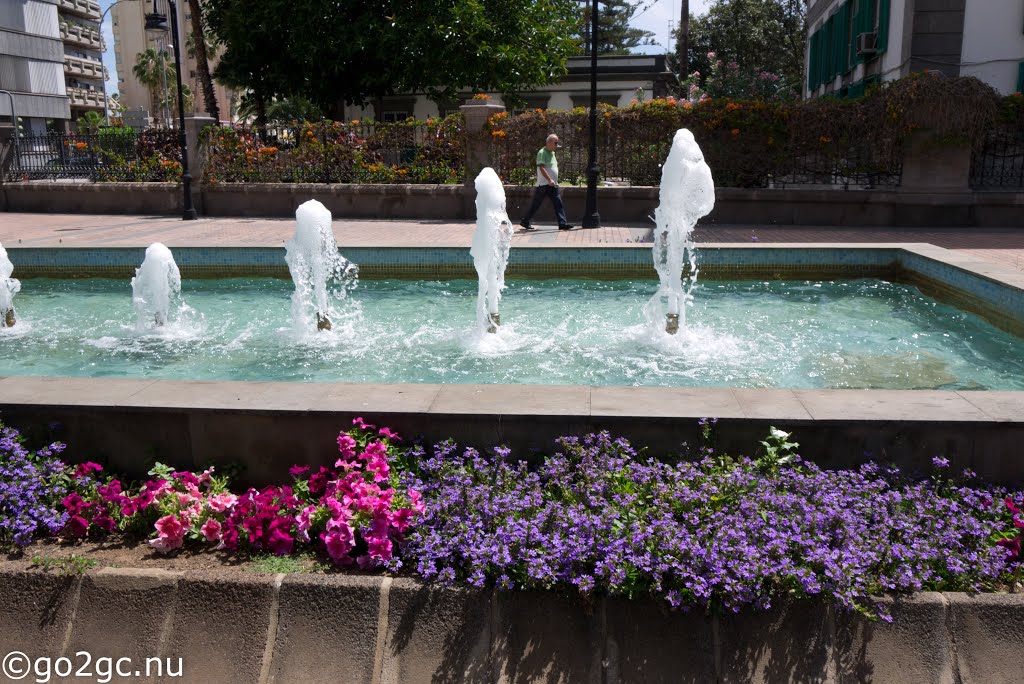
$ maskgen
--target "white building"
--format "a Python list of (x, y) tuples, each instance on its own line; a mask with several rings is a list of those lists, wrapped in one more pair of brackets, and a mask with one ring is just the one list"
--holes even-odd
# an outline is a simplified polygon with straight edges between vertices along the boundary
[[(627, 55), (598, 57), (598, 102), (627, 107), (640, 91), (645, 100), (666, 95), (674, 77), (667, 69), (664, 55)], [(590, 56), (569, 58), (567, 65), (567, 74), (560, 82), (545, 87), (518, 94), (523, 103), (517, 109), (539, 109), (566, 110), (581, 106), (590, 106)], [(345, 107), (345, 119), (374, 119), (380, 121), (403, 121), (411, 117), (421, 120), (458, 111), (459, 107), (472, 97), (473, 91), (464, 90), (453, 102), (438, 104), (424, 94), (413, 94), (384, 97), (382, 103), (382, 112), (377, 116), (375, 103), (369, 103), (361, 107)], [(489, 93), (494, 104), (504, 104), (502, 93)]]
[(1020, 0), (810, 0), (807, 15), (808, 36), (805, 57), (805, 98), (829, 94), (854, 97), (862, 94), (866, 85), (873, 82), (893, 80), (921, 70), (939, 71), (949, 76), (976, 76), (1004, 95), (1024, 90), (1024, 3)]
[(102, 114), (104, 110), (103, 82), (106, 76), (102, 61), (102, 44), (100, 30), (101, 9), (97, 0), (58, 0), (60, 33), (64, 46), (64, 71), (66, 90), (70, 103), (72, 123), (86, 112), (93, 111)]

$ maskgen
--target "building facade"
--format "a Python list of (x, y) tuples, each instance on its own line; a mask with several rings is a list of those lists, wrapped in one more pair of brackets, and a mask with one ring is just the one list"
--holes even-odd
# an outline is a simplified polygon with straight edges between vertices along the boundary
[[(627, 55), (598, 57), (598, 102), (617, 106), (626, 106), (639, 96), (647, 100), (665, 95), (675, 77), (667, 68), (664, 55)], [(507, 103), (513, 111), (528, 109), (542, 109), (565, 110), (590, 104), (590, 56), (572, 58), (568, 59), (566, 76), (559, 82), (539, 89), (518, 93), (518, 103)], [(474, 93), (466, 89), (450, 102), (438, 103), (423, 94), (412, 94), (386, 97), (382, 99), (380, 114), (375, 103), (345, 108), (345, 119), (374, 119), (380, 121), (403, 121), (410, 117), (423, 120), (456, 112)], [(503, 105), (505, 97), (500, 93), (492, 93), (492, 102)]]
[(805, 55), (805, 96), (859, 96), (871, 82), (890, 81), (922, 70), (937, 71), (950, 76), (976, 76), (1004, 95), (1024, 90), (1024, 2), (1020, 0), (810, 0), (807, 15), (808, 36)]
[[(51, 130), (63, 130), (71, 116), (70, 104), (65, 85), (65, 58), (58, 13), (58, 0), (3, 0), (0, 4), (0, 89), (11, 92), (23, 135), (39, 135)], [(10, 98), (0, 94), (0, 119), (10, 121), (12, 115)]]
[[(157, 125), (166, 125), (168, 118), (173, 117), (174, 107), (164, 107), (162, 92), (154, 93), (133, 74), (134, 67), (139, 54), (150, 48), (164, 54), (168, 65), (174, 65), (172, 37), (170, 31), (159, 37), (148, 36), (145, 31), (145, 14), (152, 11), (152, 0), (145, 2), (124, 2), (111, 8), (119, 99), (126, 111), (148, 113)], [(179, 34), (182, 43), (179, 47), (182, 64), (182, 81), (194, 95), (193, 105), (185, 113), (201, 112), (205, 109), (196, 60), (189, 52), (192, 17), (186, 0), (179, 0), (176, 4)], [(215, 81), (214, 88), (222, 121), (228, 122), (234, 119), (234, 102), (231, 90)], [(169, 11), (168, 3), (161, 1), (157, 7), (166, 15)], [(173, 100), (173, 78), (166, 87)], [(210, 69), (213, 70), (216, 60), (211, 58)], [(158, 90), (163, 92), (164, 84), (159, 83)]]
[(69, 99), (72, 124), (85, 113), (91, 111), (103, 114), (105, 107), (103, 88), (105, 70), (102, 63), (102, 41), (100, 31), (101, 10), (97, 0), (58, 0), (57, 4), (64, 57), (63, 67), (66, 90)]

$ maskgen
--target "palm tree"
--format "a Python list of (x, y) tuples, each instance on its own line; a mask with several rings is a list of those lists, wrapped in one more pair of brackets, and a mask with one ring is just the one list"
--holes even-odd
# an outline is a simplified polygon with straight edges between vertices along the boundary
[(99, 128), (103, 125), (104, 119), (102, 115), (94, 111), (87, 111), (80, 116), (76, 121), (79, 133), (84, 135), (96, 133)]
[(166, 72), (166, 82), (173, 83), (176, 77), (176, 72), (173, 64), (168, 64), (165, 52), (152, 48), (148, 48), (142, 52), (138, 53), (132, 74), (150, 91), (152, 110), (151, 112), (155, 119), (163, 108), (161, 104), (163, 100), (161, 93)]
[(202, 12), (200, 0), (187, 0), (191, 17), (190, 50), (194, 51), (200, 83), (202, 88), (206, 111), (215, 121), (220, 121), (219, 108), (216, 99), (213, 83), (209, 68), (206, 34), (203, 27)]

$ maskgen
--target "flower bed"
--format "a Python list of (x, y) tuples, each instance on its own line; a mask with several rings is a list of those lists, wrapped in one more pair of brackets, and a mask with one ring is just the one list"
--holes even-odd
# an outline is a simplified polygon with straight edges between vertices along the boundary
[(353, 429), (338, 436), (339, 458), (332, 468), (293, 467), (291, 484), (235, 492), (212, 469), (197, 473), (155, 467), (148, 482), (131, 486), (105, 475), (98, 464), (63, 465), (58, 444), (31, 454), (19, 443), (17, 432), (5, 428), (0, 446), (0, 541), (24, 547), (36, 537), (56, 535), (64, 539), (100, 539), (115, 531), (151, 537), (148, 543), (161, 554), (186, 547), (218, 549), (233, 554), (311, 552), (340, 568), (414, 571), (424, 579), (510, 589), (549, 589), (662, 598), (674, 607), (737, 611), (748, 606), (764, 610), (779, 596), (824, 597), (848, 609), (880, 615), (870, 597), (881, 593), (929, 590), (996, 591), (1024, 580), (1021, 552), (1024, 493), (978, 483), (971, 473), (947, 474), (947, 462), (937, 457), (934, 474), (922, 479), (870, 463), (855, 471), (825, 471), (800, 459), (786, 433), (774, 430), (755, 459), (729, 458), (706, 446), (690, 460), (668, 461), (646, 457), (605, 433), (559, 439), (557, 451), (532, 468), (500, 447), (490, 456), (448, 442), (429, 450), (417, 445), (403, 447), (398, 435), (358, 420)]
[(374, 184), (407, 183), (451, 184), (462, 182), (464, 155), (461, 113), (446, 118), (387, 124), (378, 124), (358, 121), (301, 123), (271, 131), (258, 131), (221, 127), (208, 127), (202, 134), (207, 156), (203, 181), (207, 183), (243, 182), (324, 183), (365, 183)]

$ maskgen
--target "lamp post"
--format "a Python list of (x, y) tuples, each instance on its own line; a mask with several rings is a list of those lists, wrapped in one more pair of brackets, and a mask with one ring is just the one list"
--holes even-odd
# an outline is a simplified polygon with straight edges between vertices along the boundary
[[(184, 195), (184, 203), (183, 220), (196, 220), (198, 211), (194, 208), (191, 188), (191, 175), (189, 170), (187, 142), (185, 128), (184, 101), (181, 74), (180, 51), (180, 41), (178, 33), (177, 10), (174, 0), (167, 0), (170, 16), (171, 35), (175, 60), (179, 127), (179, 142), (182, 159), (182, 183)], [(147, 33), (167, 32), (167, 17), (159, 12), (157, 8), (157, 0), (153, 0), (153, 12), (145, 15), (145, 26)]]
[(18, 124), (15, 103), (12, 93), (6, 90), (0, 90), (0, 93), (6, 94), (10, 101), (11, 115), (13, 130), (13, 142), (15, 154), (15, 168), (20, 169), (19, 139), (18, 132)]
[(591, 57), (591, 83), (589, 125), (589, 160), (587, 172), (587, 187), (585, 212), (581, 224), (582, 228), (600, 228), (600, 218), (597, 207), (597, 178), (599, 170), (597, 164), (597, 50), (598, 24), (598, 0), (592, 0), (590, 41)]

